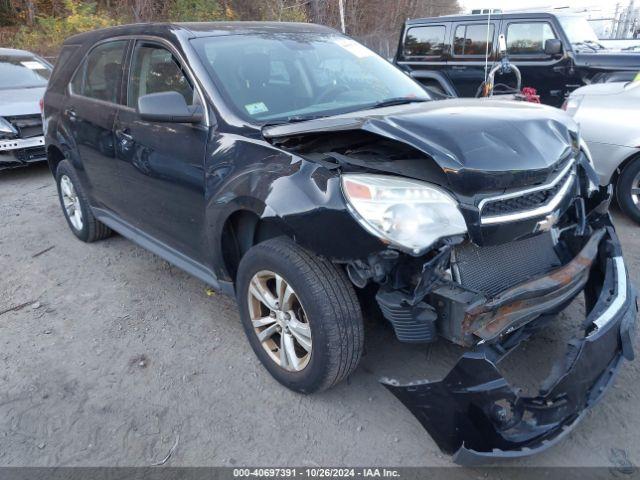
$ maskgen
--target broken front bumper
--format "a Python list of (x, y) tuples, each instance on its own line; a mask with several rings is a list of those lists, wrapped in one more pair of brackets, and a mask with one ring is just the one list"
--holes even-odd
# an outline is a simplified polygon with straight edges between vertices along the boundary
[(25, 139), (8, 139), (0, 140), (0, 170), (25, 166), (31, 163), (47, 160), (43, 135)]
[(608, 218), (596, 241), (590, 241), (565, 271), (565, 275), (548, 276), (538, 283), (539, 288), (508, 297), (518, 303), (484, 310), (475, 314), (491, 312), (490, 317), (474, 316), (485, 320), (488, 326), (497, 314), (506, 315), (531, 308), (539, 313), (545, 302), (545, 294), (560, 299), (563, 289), (584, 288), (587, 304), (593, 306), (581, 326), (581, 332), (569, 342), (564, 357), (558, 360), (536, 396), (524, 397), (504, 379), (497, 369), (498, 363), (523, 340), (531, 336), (544, 322), (544, 317), (528, 323), (501, 343), (485, 341), (461, 357), (456, 365), (443, 380), (436, 382), (416, 382), (402, 386), (390, 379), (381, 381), (418, 419), (443, 451), (453, 455), (456, 462), (462, 464), (485, 463), (494, 459), (526, 456), (542, 451), (560, 440), (578, 423), (588, 409), (598, 401), (612, 381), (623, 358), (633, 359), (632, 337), (638, 308), (636, 292), (629, 281), (618, 240)]

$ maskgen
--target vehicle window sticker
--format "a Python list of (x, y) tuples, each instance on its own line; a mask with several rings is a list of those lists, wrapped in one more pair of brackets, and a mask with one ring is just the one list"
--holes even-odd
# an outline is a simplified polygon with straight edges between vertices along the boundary
[(255, 103), (247, 104), (246, 103), (245, 108), (250, 115), (256, 115), (262, 113), (268, 112), (268, 109), (266, 105), (262, 102), (257, 102)]
[(41, 63), (37, 61), (21, 61), (20, 63), (25, 67), (32, 70), (43, 70), (47, 69), (47, 67)]
[(341, 46), (358, 58), (365, 58), (373, 56), (374, 54), (372, 51), (360, 44), (353, 40), (345, 38), (339, 38), (335, 40), (335, 43)]

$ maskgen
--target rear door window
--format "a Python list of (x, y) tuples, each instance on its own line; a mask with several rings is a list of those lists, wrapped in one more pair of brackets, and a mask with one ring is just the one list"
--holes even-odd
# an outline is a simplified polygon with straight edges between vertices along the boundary
[(121, 40), (104, 43), (98, 46), (91, 51), (81, 66), (76, 72), (71, 83), (71, 90), (73, 94), (79, 95), (112, 103), (119, 103), (120, 91), (123, 73), (123, 59), (128, 40)]
[(488, 51), (490, 55), (493, 47), (494, 25), (492, 23), (488, 29), (486, 24), (472, 24), (470, 25), (459, 25), (456, 27), (453, 44), (453, 53), (457, 56), (484, 56), (487, 51), (487, 42), (488, 44)]
[(508, 25), (506, 36), (507, 46), (507, 53), (511, 55), (543, 55), (545, 47), (546, 40), (551, 39), (555, 39), (556, 37), (550, 24), (546, 22), (534, 22), (526, 23), (512, 23)]
[(131, 64), (128, 87), (127, 102), (128, 106), (136, 108), (139, 97), (149, 94), (173, 91), (181, 94), (188, 105), (193, 105), (196, 98), (194, 88), (182, 69), (178, 61), (169, 50), (157, 44), (143, 43), (137, 43)]
[(405, 38), (404, 49), (404, 55), (409, 57), (426, 56), (441, 56), (444, 49), (445, 35), (446, 29), (444, 25), (434, 25), (430, 26), (413, 27), (408, 30)]

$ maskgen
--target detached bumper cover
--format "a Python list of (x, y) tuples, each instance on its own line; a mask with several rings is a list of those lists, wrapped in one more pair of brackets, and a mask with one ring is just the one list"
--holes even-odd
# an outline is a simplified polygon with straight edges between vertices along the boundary
[(536, 397), (523, 397), (502, 377), (496, 366), (518, 343), (535, 332), (534, 323), (523, 327), (518, 340), (497, 350), (485, 342), (463, 355), (447, 376), (439, 382), (416, 382), (402, 386), (392, 380), (382, 380), (383, 384), (414, 414), (443, 451), (454, 456), (454, 462), (466, 465), (489, 462), (498, 458), (510, 458), (531, 455), (546, 449), (563, 438), (601, 397), (614, 378), (623, 358), (633, 359), (632, 341), (637, 313), (637, 295), (629, 281), (615, 232), (610, 226), (600, 245), (599, 266), (604, 275), (592, 275), (586, 283), (585, 295), (599, 292), (597, 298), (590, 299), (593, 307), (583, 323), (583, 334), (569, 342), (564, 357), (557, 361), (550, 376), (542, 385)]
[(43, 135), (26, 139), (22, 139), (0, 140), (0, 170), (24, 166), (36, 162), (47, 160)]

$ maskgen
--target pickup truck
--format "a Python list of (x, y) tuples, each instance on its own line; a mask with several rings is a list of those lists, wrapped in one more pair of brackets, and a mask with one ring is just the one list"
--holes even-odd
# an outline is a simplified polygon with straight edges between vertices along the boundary
[[(412, 19), (405, 23), (394, 62), (429, 89), (448, 96), (463, 97), (477, 96), (487, 71), (501, 59), (498, 44), (499, 36), (504, 35), (507, 47), (506, 53), (511, 63), (516, 65), (522, 73), (522, 85), (535, 88), (543, 103), (559, 107), (571, 91), (587, 84), (631, 80), (640, 70), (640, 52), (611, 51), (602, 45), (588, 22), (583, 16), (567, 13), (526, 12), (490, 15), (465, 15)], [(513, 85), (515, 79), (504, 76), (495, 81)]]

